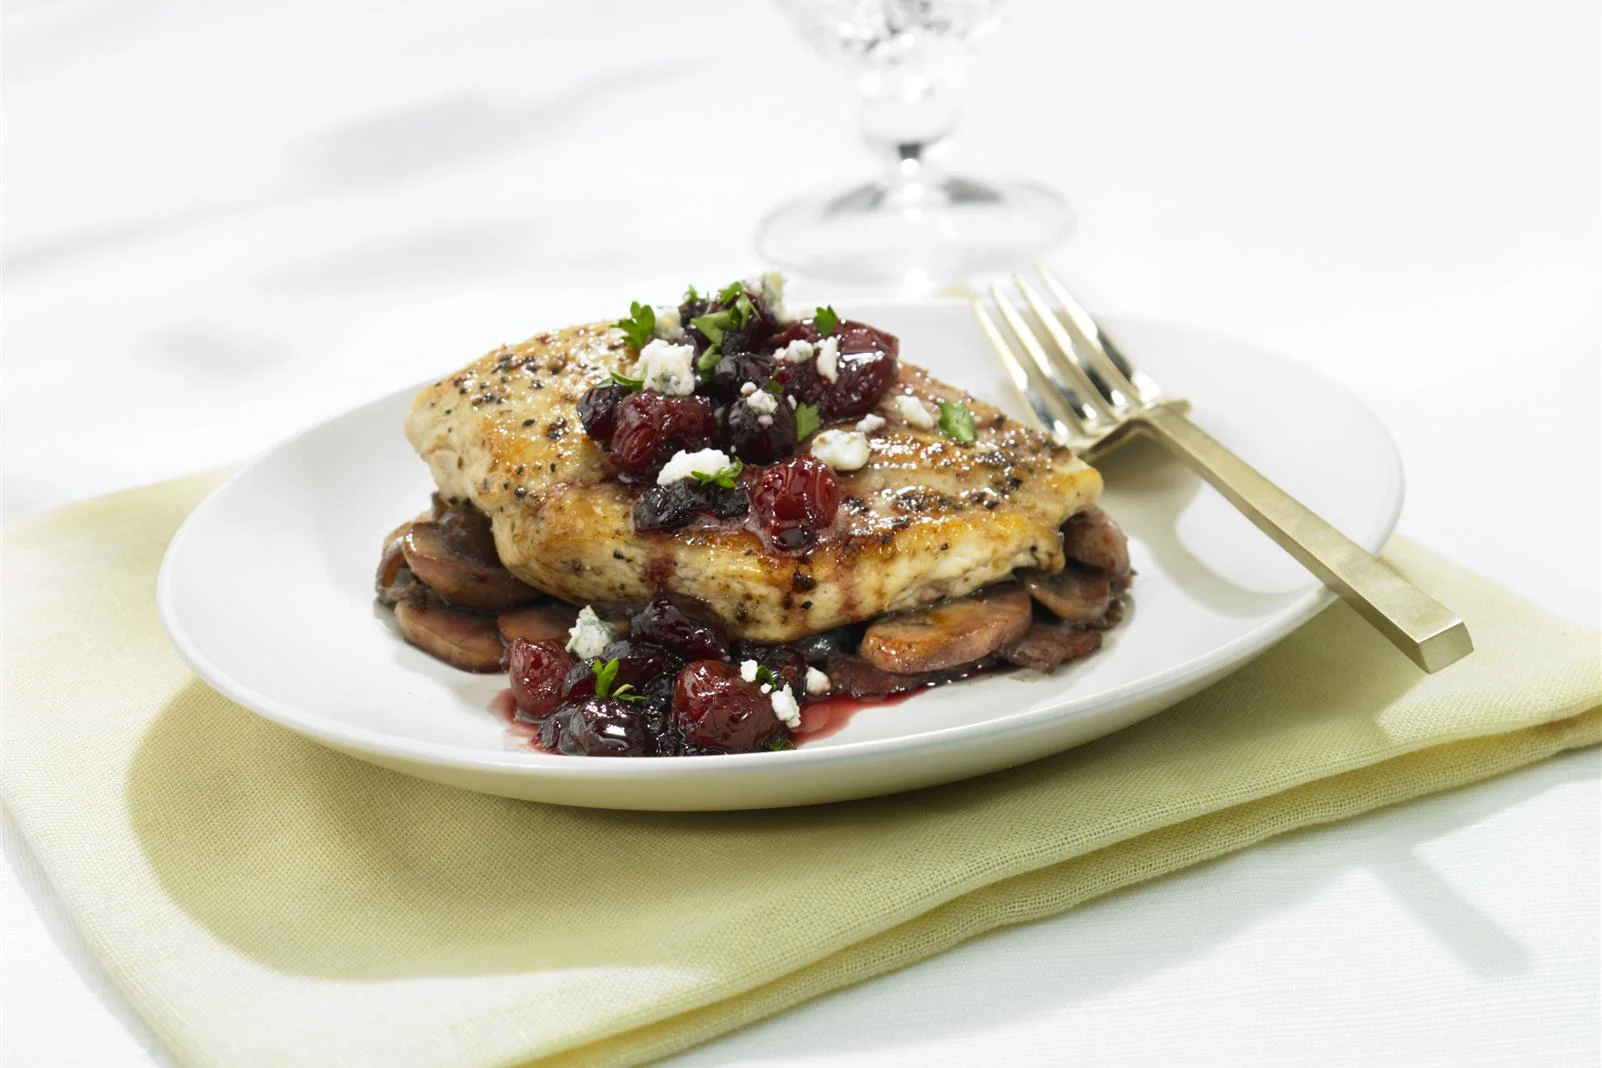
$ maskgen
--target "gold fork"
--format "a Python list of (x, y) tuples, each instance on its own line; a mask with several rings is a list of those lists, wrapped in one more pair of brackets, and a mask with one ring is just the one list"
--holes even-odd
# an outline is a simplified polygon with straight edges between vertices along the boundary
[(1041, 427), (1088, 459), (1108, 449), (1129, 433), (1142, 433), (1163, 443), (1425, 671), (1435, 672), (1470, 654), (1473, 644), (1462, 620), (1357, 545), (1194, 424), (1186, 415), (1188, 401), (1166, 396), (1155, 381), (1138, 369), (1044, 266), (1036, 268), (1057, 306), (1052, 308), (1021, 274), (1013, 280), (1046, 335), (1040, 338), (999, 285), (990, 286), (991, 299), (1024, 355), (1010, 344), (978, 294), (968, 293), (974, 312), (1014, 385)]

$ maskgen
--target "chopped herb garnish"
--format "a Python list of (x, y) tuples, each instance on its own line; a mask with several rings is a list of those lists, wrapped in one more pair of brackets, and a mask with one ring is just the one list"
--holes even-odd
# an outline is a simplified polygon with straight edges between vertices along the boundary
[(976, 440), (974, 418), (967, 406), (959, 401), (955, 403), (942, 401), (940, 405), (939, 427), (945, 434), (962, 443), (969, 444)]
[(644, 380), (628, 377), (616, 371), (610, 371), (610, 377), (612, 382), (630, 391), (638, 391), (644, 389)]
[(786, 734), (777, 735), (767, 743), (766, 748), (770, 751), (780, 751), (793, 750), (795, 747), (794, 743), (786, 732)]
[(735, 281), (720, 290), (717, 296), (717, 301), (727, 306), (732, 306), (738, 297), (745, 293), (743, 282)]
[(832, 335), (837, 329), (839, 322), (839, 317), (832, 306), (820, 306), (815, 310), (814, 324), (820, 336), (826, 337)]
[(617, 657), (604, 662), (598, 658), (592, 662), (592, 669), (595, 679), (595, 692), (597, 697), (604, 698), (609, 697), (621, 664)]
[(634, 349), (639, 350), (653, 337), (655, 328), (655, 315), (653, 307), (637, 302), (631, 302), (630, 317), (616, 321), (614, 325), (623, 331), (629, 343)]
[(766, 684), (772, 686), (778, 686), (778, 681), (771, 670), (767, 666), (759, 665), (756, 670), (755, 675), (755, 679), (758, 684)]
[(822, 426), (818, 406), (810, 404), (800, 404), (795, 410), (797, 441), (803, 441)]
[(756, 316), (755, 307), (749, 296), (743, 290), (734, 302), (734, 309), (736, 316), (736, 328), (743, 326)]
[(700, 300), (701, 296), (695, 286), (691, 283), (686, 290), (683, 299), (683, 303), (693, 303)]
[(643, 702), (649, 699), (646, 695), (635, 691), (631, 684), (625, 683), (613, 689), (610, 695), (611, 699), (629, 702)]
[(736, 313), (729, 309), (725, 309), (695, 317), (691, 321), (691, 325), (705, 336), (714, 345), (720, 345), (725, 330), (739, 325), (735, 320)]
[(698, 483), (705, 484), (713, 484), (728, 489), (733, 489), (743, 469), (743, 462), (737, 457), (731, 465), (710, 473), (698, 471), (691, 472)]
[(691, 320), (691, 325), (708, 339), (710, 343), (706, 351), (698, 358), (696, 366), (703, 380), (709, 379), (721, 355), (721, 346), (725, 330), (739, 325), (735, 320), (737, 313), (731, 309), (724, 309), (696, 317)]
[(764, 391), (775, 395), (783, 395), (784, 391), (783, 385), (778, 380), (770, 380), (763, 388)]

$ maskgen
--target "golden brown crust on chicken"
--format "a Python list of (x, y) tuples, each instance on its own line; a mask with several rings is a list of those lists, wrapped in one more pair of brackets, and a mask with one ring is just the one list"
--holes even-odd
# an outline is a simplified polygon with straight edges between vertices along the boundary
[[(837, 518), (812, 549), (798, 554), (768, 547), (753, 521), (703, 519), (675, 532), (635, 533), (630, 515), (639, 490), (620, 484), (600, 447), (583, 432), (575, 406), (585, 391), (633, 362), (621, 333), (605, 323), (543, 333), (490, 353), (419, 394), (407, 419), (406, 435), (431, 468), (440, 492), (456, 502), (470, 502), (489, 516), (500, 558), (522, 581), (565, 600), (602, 606), (636, 604), (658, 591), (688, 594), (708, 604), (738, 638), (777, 642), (956, 596), (1001, 580), (1022, 566), (1059, 571), (1065, 562), (1059, 526), (1100, 494), (1100, 476), (1061, 446), (906, 363), (879, 411), (886, 424), (870, 436), (871, 458), (862, 470), (840, 474), (841, 504)], [(971, 446), (904, 422), (891, 399), (896, 393), (916, 396), (932, 407), (942, 400), (963, 400), (974, 414), (977, 439)]]

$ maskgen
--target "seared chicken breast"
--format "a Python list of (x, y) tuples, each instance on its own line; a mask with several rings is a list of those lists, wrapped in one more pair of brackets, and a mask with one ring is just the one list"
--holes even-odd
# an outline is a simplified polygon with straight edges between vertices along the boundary
[[(600, 608), (634, 606), (660, 592), (690, 595), (707, 605), (736, 637), (768, 644), (959, 596), (1007, 578), (1021, 567), (1056, 573), (1064, 568), (1063, 522), (1096, 501), (1102, 485), (1099, 475), (1066, 448), (901, 360), (896, 381), (874, 412), (885, 421), (868, 436), (869, 458), (860, 469), (839, 472), (841, 503), (834, 521), (808, 550), (794, 552), (772, 545), (754, 520), (702, 517), (681, 530), (636, 532), (631, 513), (642, 487), (625, 484), (601, 447), (585, 434), (575, 407), (588, 389), (633, 366), (634, 354), (616, 327), (600, 323), (547, 332), (494, 351), (420, 392), (407, 418), (406, 436), (430, 468), (440, 493), (455, 504), (471, 504), (488, 516), (498, 557), (519, 580), (556, 597)], [(974, 416), (975, 441), (962, 444), (922, 417), (943, 401), (964, 403)], [(896, 399), (907, 395), (922, 402), (922, 409)]]

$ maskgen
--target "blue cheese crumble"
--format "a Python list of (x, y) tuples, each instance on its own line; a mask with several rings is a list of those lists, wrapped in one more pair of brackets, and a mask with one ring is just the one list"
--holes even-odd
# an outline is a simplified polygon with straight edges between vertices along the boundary
[(769, 700), (775, 716), (789, 728), (794, 729), (799, 727), (801, 721), (799, 704), (787, 688), (781, 687), (773, 690), (769, 695)]
[(821, 340), (815, 348), (816, 367), (819, 375), (829, 382), (834, 383), (838, 377), (839, 342), (836, 337), (831, 336)]
[(586, 605), (580, 612), (569, 634), (566, 650), (583, 659), (592, 659), (598, 657), (615, 636), (614, 628), (598, 617), (591, 606)]
[(695, 347), (689, 344), (676, 344), (659, 339), (649, 342), (641, 351), (634, 376), (643, 381), (644, 388), (672, 395), (691, 395), (698, 383), (694, 367)]
[(808, 362), (814, 358), (815, 348), (811, 342), (805, 339), (797, 338), (775, 352), (775, 358), (780, 361), (798, 364)]
[(810, 450), (813, 455), (836, 471), (854, 471), (863, 467), (869, 460), (870, 448), (866, 434), (853, 430), (828, 429), (820, 432), (813, 438)]
[(709, 448), (693, 452), (678, 451), (664, 466), (658, 475), (657, 485), (665, 485), (691, 477), (698, 473), (710, 476), (733, 466), (733, 460), (725, 453), (716, 449)]
[(892, 398), (897, 413), (904, 422), (911, 426), (923, 429), (931, 429), (935, 424), (935, 418), (926, 405), (917, 398), (909, 395), (901, 394)]
[(671, 342), (682, 342), (686, 336), (682, 325), (679, 306), (656, 306), (654, 310), (654, 337)]

